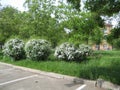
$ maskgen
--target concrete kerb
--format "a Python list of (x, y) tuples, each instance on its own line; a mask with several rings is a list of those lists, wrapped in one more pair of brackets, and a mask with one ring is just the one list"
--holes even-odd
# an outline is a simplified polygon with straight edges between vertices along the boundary
[(23, 67), (10, 64), (6, 63), (0, 62), (0, 64), (9, 66), (15, 68), (20, 69), (26, 71), (32, 72), (33, 73), (42, 75), (54, 78), (61, 79), (73, 80), (75, 77), (65, 75), (53, 73), (51, 72), (47, 72), (34, 69)]
[[(28, 68), (14, 65), (1, 62), (0, 63), (0, 64), (9, 66), (15, 68), (27, 71), (38, 74), (50, 77), (52, 78), (61, 79), (71, 80), (75, 83), (83, 84), (87, 84), (92, 83), (90, 84), (95, 85), (96, 81), (88, 80), (84, 79), (71, 76), (64, 75), (55, 73), (42, 71)], [(120, 90), (120, 86), (113, 84), (107, 81), (104, 81), (102, 84), (102, 88), (104, 88), (108, 90), (110, 89), (111, 90)]]

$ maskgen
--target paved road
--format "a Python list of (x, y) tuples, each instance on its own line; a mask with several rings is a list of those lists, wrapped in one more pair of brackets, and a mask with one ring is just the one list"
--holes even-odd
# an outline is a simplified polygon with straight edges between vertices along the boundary
[(93, 87), (95, 86), (91, 83), (86, 84), (74, 83), (73, 80), (62, 79), (58, 78), (54, 78), (44, 75), (42, 75), (28, 71), (20, 69), (7, 65), (1, 64), (0, 62), (0, 90), (104, 90), (104, 89)]

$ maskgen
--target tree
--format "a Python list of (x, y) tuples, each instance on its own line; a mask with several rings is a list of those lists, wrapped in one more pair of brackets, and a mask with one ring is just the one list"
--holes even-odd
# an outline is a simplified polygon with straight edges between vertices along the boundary
[(103, 35), (102, 28), (101, 28), (97, 26), (98, 27), (94, 28), (92, 39), (92, 43), (98, 45), (98, 50), (100, 50), (100, 45), (103, 39)]
[(117, 14), (120, 10), (120, 0), (85, 0), (84, 5), (85, 3), (85, 7), (84, 8), (88, 11), (94, 13), (96, 13), (96, 18), (99, 23), (99, 26), (102, 27), (103, 27), (104, 23), (103, 25), (103, 19), (102, 21), (101, 16), (107, 16), (105, 15), (109, 16), (113, 16), (113, 14)]
[(60, 40), (61, 38), (62, 40), (62, 32), (64, 31), (62, 31), (60, 23), (58, 21), (57, 15), (53, 18), (52, 19), (51, 14), (55, 14), (57, 11), (58, 7), (54, 5), (54, 0), (49, 1), (51, 0), (26, 0), (25, 5), (27, 5), (29, 10), (28, 9), (29, 19), (29, 26), (27, 27), (31, 27), (30, 34), (32, 36), (41, 37), (39, 38), (44, 38), (52, 42), (53, 47), (55, 47)]
[(120, 50), (120, 27), (119, 26), (111, 30), (111, 32), (107, 37), (107, 41), (115, 48), (119, 48)]
[(6, 39), (7, 39), (12, 35), (16, 35), (14, 34), (18, 33), (17, 26), (16, 28), (16, 23), (14, 22), (15, 18), (15, 14), (19, 13), (18, 12), (17, 10), (12, 7), (5, 7), (1, 10), (0, 11), (0, 42), (4, 43)]
[(27, 12), (20, 12), (20, 13), (16, 15), (15, 20), (15, 22), (18, 24), (15, 26), (19, 27), (17, 28), (19, 32), (17, 36), (22, 39), (27, 40), (25, 39), (29, 39), (32, 34), (31, 35), (32, 29), (33, 31), (31, 24), (30, 26), (31, 17), (30, 19), (30, 14)]
[[(80, 43), (80, 42), (88, 44), (93, 40), (93, 37), (92, 39), (93, 35), (97, 35), (95, 34), (97, 31), (95, 32), (96, 31), (94, 31), (97, 26), (98, 28), (98, 23), (96, 19), (94, 17), (95, 14), (93, 13), (88, 12), (90, 13), (79, 13), (78, 15), (74, 16), (73, 16), (69, 19), (68, 20), (63, 22), (65, 27), (71, 30), (72, 30), (69, 34), (69, 40), (75, 43)], [(99, 33), (101, 31), (98, 31)], [(101, 29), (97, 29), (99, 30)]]
[[(83, 1), (85, 2), (85, 9), (86, 9), (91, 12), (97, 15), (94, 15), (94, 19), (95, 17), (98, 22), (98, 25), (101, 27), (103, 27), (104, 23), (101, 17), (102, 14), (98, 12), (98, 9), (102, 7), (99, 7), (99, 5), (104, 5), (103, 2), (102, 4), (100, 0), (87, 0)], [(72, 3), (73, 7), (74, 8), (79, 11), (80, 11), (81, 4), (80, 6), (80, 4), (81, 0), (66, 0), (69, 2), (67, 3)], [(98, 8), (96, 11), (91, 9), (93, 6), (96, 10), (97, 6)], [(106, 2), (106, 0), (101, 0), (104, 2)], [(109, 1), (110, 0), (108, 0), (108, 1)]]
[(73, 4), (74, 8), (80, 11), (80, 7), (81, 5), (80, 4), (81, 0), (67, 0), (69, 4), (70, 3)]
[(93, 12), (95, 12), (101, 15), (113, 15), (114, 13), (118, 13), (120, 10), (120, 0), (86, 0), (85, 4), (85, 8), (90, 11)]

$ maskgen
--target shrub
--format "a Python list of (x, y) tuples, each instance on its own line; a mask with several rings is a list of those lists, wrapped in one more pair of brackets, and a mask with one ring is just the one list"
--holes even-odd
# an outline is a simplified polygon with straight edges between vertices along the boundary
[(77, 60), (75, 61), (82, 60), (88, 56), (89, 55), (90, 55), (92, 49), (87, 45), (80, 45), (79, 47), (75, 48), (74, 45), (68, 43), (64, 43), (62, 44), (58, 47), (57, 47), (55, 51), (54, 56), (60, 59), (69, 60), (67, 61), (73, 60)]
[(88, 56), (92, 54), (92, 48), (88, 45), (83, 44), (79, 45), (80, 46), (76, 49), (75, 54), (74, 58), (75, 56), (75, 60), (82, 60), (86, 58)]
[(26, 54), (28, 58), (34, 60), (39, 60), (37, 61), (41, 60), (45, 60), (49, 55), (51, 50), (50, 45), (51, 44), (47, 41), (42, 39), (32, 39), (34, 40), (30, 40), (26, 43), (25, 48)]
[(71, 44), (67, 43), (64, 43), (62, 44), (58, 47), (56, 48), (54, 56), (60, 59), (69, 60), (73, 60), (74, 58), (75, 47)]
[(88, 45), (83, 44), (79, 45), (79, 48), (78, 49), (82, 51), (83, 51), (84, 55), (87, 56), (91, 55), (92, 53), (92, 48)]
[(116, 49), (120, 49), (120, 38), (116, 39), (114, 41), (114, 46)]
[(3, 47), (3, 50), (2, 51), (5, 56), (8, 56), (15, 60), (17, 60), (21, 59), (25, 57), (24, 44), (22, 40), (18, 39), (9, 39), (11, 40), (7, 41)]

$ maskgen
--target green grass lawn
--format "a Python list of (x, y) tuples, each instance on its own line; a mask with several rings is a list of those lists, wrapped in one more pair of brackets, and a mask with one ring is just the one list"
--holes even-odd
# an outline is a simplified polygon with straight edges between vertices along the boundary
[(13, 61), (10, 60), (10, 58), (2, 58), (2, 54), (0, 57), (0, 61), (3, 62), (4, 62), (12, 64), (26, 67), (40, 70), (52, 72), (68, 75), (74, 76), (87, 79), (95, 80), (99, 78), (103, 78), (105, 80), (110, 81), (116, 84), (119, 84), (120, 86), (120, 51), (96, 51), (92, 57), (89, 57), (89, 59), (85, 61), (79, 63), (77, 62), (68, 62), (57, 60), (53, 60), (39, 61), (40, 62), (29, 60)]

